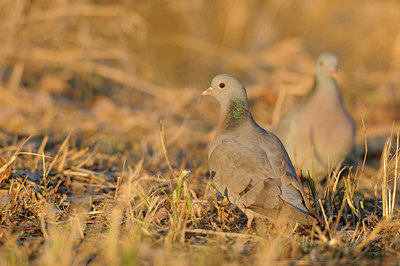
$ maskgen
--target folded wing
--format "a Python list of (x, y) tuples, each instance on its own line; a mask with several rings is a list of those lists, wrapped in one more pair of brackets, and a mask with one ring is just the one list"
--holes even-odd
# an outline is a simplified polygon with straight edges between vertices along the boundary
[(281, 156), (275, 157), (276, 152), (271, 152), (271, 156), (261, 147), (248, 147), (236, 139), (223, 141), (215, 147), (209, 158), (210, 170), (213, 176), (213, 180), (216, 188), (234, 204), (235, 204), (247, 214), (250, 211), (259, 216), (265, 216), (269, 218), (275, 218), (279, 215), (286, 215), (288, 220), (305, 224), (312, 224), (314, 219), (308, 210), (305, 206), (302, 192), (291, 165), (285, 166), (283, 161), (278, 160)]

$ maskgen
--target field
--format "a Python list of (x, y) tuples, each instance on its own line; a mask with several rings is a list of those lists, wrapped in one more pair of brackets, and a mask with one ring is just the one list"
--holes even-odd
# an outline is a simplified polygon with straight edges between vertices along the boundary
[[(400, 233), (398, 182), (400, 115), (400, 1), (391, 0), (285, 1), (269, 0), (230, 1), (226, 0), (160, 0), (138, 1), (111, 0), (89, 1), (57, 0), (53, 1), (1, 0), (0, 8), (0, 265), (253, 265), (366, 264), (399, 265)], [(285, 111), (304, 100), (312, 86), (315, 59), (321, 52), (336, 53), (340, 59), (338, 82), (346, 107), (356, 124), (356, 146), (349, 159), (350, 167), (335, 170), (330, 180), (307, 187), (312, 204), (325, 226), (308, 228), (280, 222), (256, 220), (250, 230), (246, 228), (247, 218), (236, 207), (225, 203), (215, 191), (209, 179), (207, 159), (208, 146), (217, 125), (219, 111), (217, 102), (210, 98), (198, 99), (201, 92), (208, 87), (213, 75), (229, 72), (240, 78), (247, 87), (252, 113), (256, 121), (266, 129), (271, 128)]]

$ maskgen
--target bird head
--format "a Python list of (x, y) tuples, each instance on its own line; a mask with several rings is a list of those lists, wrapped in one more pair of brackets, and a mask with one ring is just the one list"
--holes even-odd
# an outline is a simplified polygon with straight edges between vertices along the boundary
[(337, 56), (331, 53), (322, 53), (318, 58), (316, 62), (315, 73), (316, 77), (319, 78), (324, 78), (328, 77), (335, 79), (337, 78), (337, 74), (338, 58)]
[(216, 98), (220, 103), (222, 105), (228, 104), (232, 99), (236, 99), (243, 100), (247, 102), (247, 97), (245, 88), (239, 80), (233, 76), (228, 74), (219, 74), (212, 79), (211, 84), (209, 88), (202, 92), (201, 96), (210, 95)]

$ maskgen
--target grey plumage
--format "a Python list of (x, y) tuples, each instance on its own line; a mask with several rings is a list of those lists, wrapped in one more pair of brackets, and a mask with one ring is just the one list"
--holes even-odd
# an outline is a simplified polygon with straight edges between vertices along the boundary
[(218, 128), (209, 148), (209, 166), (214, 185), (230, 202), (238, 206), (248, 217), (250, 221), (254, 217), (265, 217), (274, 219), (281, 216), (290, 221), (311, 225), (315, 219), (310, 212), (308, 202), (304, 195), (301, 185), (298, 180), (293, 166), (280, 140), (273, 134), (263, 129), (255, 123), (250, 112), (245, 88), (235, 77), (225, 74), (220, 74), (213, 79), (210, 88), (202, 93), (202, 95), (212, 95), (219, 101), (221, 110)]
[(319, 178), (326, 176), (330, 167), (334, 167), (345, 159), (351, 151), (354, 145), (355, 133), (355, 127), (353, 121), (343, 106), (343, 102), (334, 77), (337, 68), (338, 60), (334, 54), (326, 53), (320, 55), (316, 61), (315, 74), (315, 82), (312, 94), (304, 103), (294, 107), (285, 114), (272, 131), (279, 137), (285, 146), (290, 157), (297, 167), (302, 169), (304, 175), (308, 170)]

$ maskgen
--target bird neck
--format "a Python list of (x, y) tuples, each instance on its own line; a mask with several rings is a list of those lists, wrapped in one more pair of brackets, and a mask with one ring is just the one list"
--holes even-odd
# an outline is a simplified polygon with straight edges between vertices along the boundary
[[(221, 130), (231, 130), (238, 127), (239, 126), (250, 117), (249, 107), (247, 101), (247, 99), (233, 98), (229, 103), (222, 111), (221, 114), (219, 126)], [(222, 110), (223, 106), (221, 106)]]
[(318, 96), (316, 95), (320, 95), (324, 97), (323, 95), (329, 95), (330, 101), (333, 102), (337, 101), (342, 102), (342, 98), (340, 93), (337, 87), (336, 81), (331, 77), (329, 76), (324, 76), (320, 77), (316, 76), (313, 88), (313, 95)]
[(220, 116), (219, 122), (214, 136), (210, 144), (210, 155), (216, 142), (218, 138), (221, 134), (228, 133), (229, 131), (237, 129), (243, 124), (247, 121), (252, 120), (252, 117), (250, 113), (247, 98), (243, 99), (238, 98), (234, 98), (227, 102), (220, 102), (221, 111)]
[(213, 148), (218, 137), (222, 134), (238, 128), (248, 120), (252, 119), (249, 109), (247, 98), (242, 99), (240, 98), (232, 98), (230, 101), (220, 102), (220, 106), (221, 110), (219, 122), (214, 136), (210, 144)]

